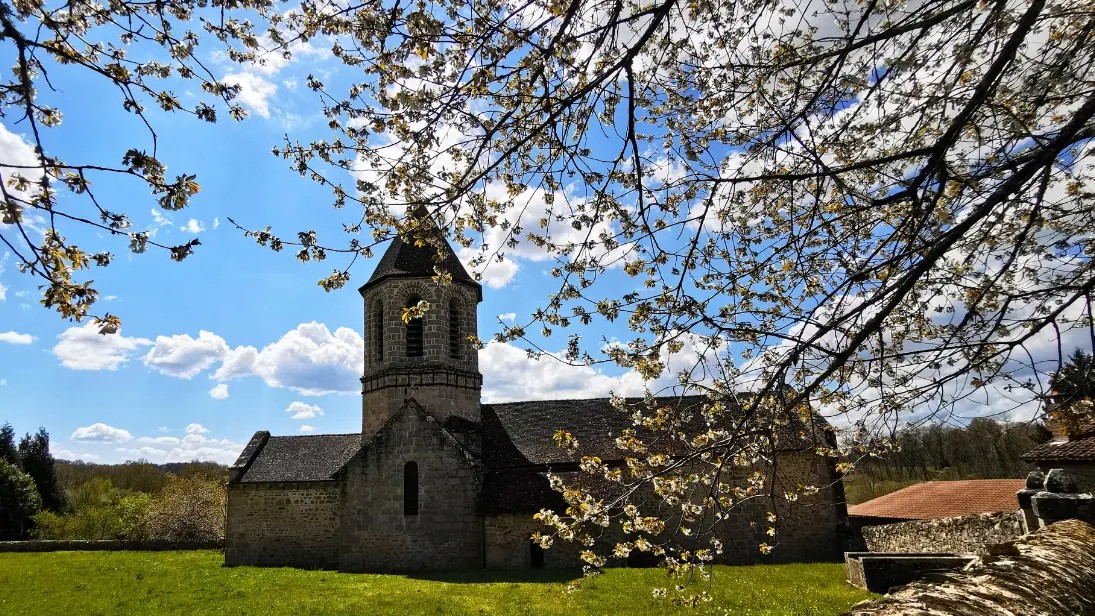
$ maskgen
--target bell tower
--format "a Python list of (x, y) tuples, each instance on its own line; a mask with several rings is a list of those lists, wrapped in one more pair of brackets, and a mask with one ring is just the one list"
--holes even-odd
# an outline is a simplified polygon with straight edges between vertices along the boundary
[[(365, 316), (364, 323), (365, 357), (362, 384), (362, 432), (364, 440), (372, 437), (411, 396), (440, 422), (454, 415), (477, 423), (480, 419), (480, 401), (482, 377), (478, 370), (478, 352), (466, 338), (477, 333), (477, 305), (482, 299), (482, 288), (467, 272), (446, 241), (441, 268), (452, 275), (452, 283), (444, 286), (433, 281), (436, 250), (433, 246), (416, 246), (396, 237), (390, 244), (369, 280), (358, 290), (364, 301)], [(403, 308), (415, 305), (423, 300), (430, 305), (422, 318), (406, 323), (402, 321)], [(415, 216), (434, 224), (422, 207)]]

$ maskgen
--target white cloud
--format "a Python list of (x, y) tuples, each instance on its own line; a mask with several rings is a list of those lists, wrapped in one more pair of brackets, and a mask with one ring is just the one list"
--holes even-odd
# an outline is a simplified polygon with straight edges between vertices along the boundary
[(12, 331), (4, 333), (0, 333), (0, 342), (4, 342), (14, 344), (30, 344), (35, 338), (29, 334), (22, 334)]
[(128, 431), (101, 423), (96, 423), (89, 426), (78, 428), (70, 437), (72, 440), (85, 442), (126, 442), (134, 439)]
[(551, 356), (544, 356), (538, 360), (529, 358), (524, 350), (506, 343), (489, 342), (479, 355), (479, 364), (483, 377), (483, 396), (485, 402), (496, 402), (520, 400), (565, 399), (576, 399), (608, 396), (612, 392), (625, 395), (638, 395), (642, 393), (641, 380), (636, 383), (621, 377), (608, 376), (588, 366), (569, 366)]
[(220, 366), (211, 378), (224, 381), (245, 377), (254, 374), (259, 354), (258, 350), (251, 346), (241, 346), (229, 351), (223, 359)]
[(237, 99), (261, 117), (269, 119), (271, 107), (268, 99), (274, 96), (277, 90), (277, 85), (268, 81), (253, 73), (245, 72), (225, 75), (223, 83), (241, 86)]
[(218, 217), (214, 217), (212, 227), (214, 230), (218, 228), (220, 224), (219, 222), (219, 218)]
[(289, 78), (282, 82), (285, 87), (290, 90), (295, 90), (297, 86), (298, 82), (295, 78)]
[(317, 416), (323, 416), (323, 410), (317, 405), (310, 405), (299, 401), (295, 401), (289, 405), (285, 412), (294, 413), (290, 419), (311, 419)]
[(315, 427), (308, 425), (302, 425), (298, 428), (300, 432), (311, 432), (315, 430)]
[[(665, 359), (666, 368), (658, 378), (647, 382), (637, 371), (629, 370), (614, 376), (590, 366), (567, 364), (559, 360), (561, 354), (544, 354), (538, 359), (530, 358), (525, 350), (507, 343), (489, 342), (479, 354), (479, 364), (483, 377), (483, 396), (485, 402), (497, 402), (523, 400), (574, 399), (604, 397), (614, 394), (628, 396), (642, 396), (647, 389), (658, 395), (666, 395), (676, 384), (676, 376), (679, 372), (694, 369), (701, 355), (708, 357), (708, 363), (715, 363), (715, 352), (711, 348), (701, 352), (693, 338), (688, 336), (680, 338), (684, 348)], [(700, 381), (707, 380), (707, 376), (696, 373), (694, 379)]]
[(167, 455), (168, 451), (166, 450), (147, 446), (135, 449), (129, 448), (119, 448), (115, 449), (116, 452), (125, 453), (141, 459), (155, 459)]
[[(187, 435), (181, 439), (167, 436), (151, 437), (139, 437), (135, 442), (147, 445), (140, 448), (119, 448), (115, 451), (135, 457), (148, 459), (155, 462), (168, 462), (211, 461), (223, 464), (230, 464), (235, 461), (245, 444), (234, 442), (228, 439), (216, 439), (205, 436), (210, 430), (194, 422), (186, 427)], [(161, 428), (157, 431), (166, 431), (166, 428)]]
[(497, 289), (506, 287), (520, 268), (517, 262), (511, 257), (507, 257), (500, 261), (491, 256), (486, 263), (476, 266), (472, 264), (473, 259), (480, 255), (480, 250), (473, 248), (461, 248), (457, 251), (457, 255), (460, 260), (470, 272), (474, 272), (480, 274), (480, 281), (491, 288)]
[(181, 441), (179, 438), (166, 436), (154, 437), (149, 437), (145, 436), (137, 439), (137, 443), (147, 443), (165, 445), (178, 445)]
[(155, 346), (142, 358), (145, 364), (163, 374), (180, 378), (189, 378), (210, 367), (229, 353), (229, 347), (221, 337), (203, 330), (199, 332), (197, 340), (185, 334), (168, 337), (164, 336), (156, 337)]
[(513, 322), (516, 318), (516, 314), (513, 312), (509, 312), (498, 315), (498, 319), (504, 321), (508, 321)]
[(221, 383), (209, 390), (209, 394), (212, 398), (217, 399), (226, 399), (229, 395), (228, 389), (228, 385), (224, 383)]
[(196, 234), (201, 232), (205, 230), (201, 222), (191, 217), (186, 224), (180, 226), (180, 229), (187, 232)]
[(270, 386), (287, 388), (305, 395), (317, 396), (332, 393), (355, 393), (359, 391), (359, 379), (363, 369), (364, 343), (359, 333), (349, 328), (339, 328), (332, 334), (326, 325), (314, 322), (301, 324), (277, 341), (258, 351), (253, 347), (238, 347), (227, 354), (212, 378), (222, 381), (258, 374)]
[(161, 228), (166, 228), (169, 230), (173, 226), (173, 222), (169, 214), (167, 214), (157, 209), (151, 209), (150, 211), (153, 221), (149, 233), (150, 237), (155, 237)]
[[(256, 72), (271, 77), (276, 75), (289, 64), (307, 56), (318, 56), (322, 59), (331, 56), (330, 48), (326, 45), (314, 46), (311, 42), (293, 41), (289, 46), (290, 58), (285, 58), (280, 49), (276, 49), (272, 40), (266, 32), (258, 36), (258, 42), (261, 49), (256, 51), (257, 61), (245, 64), (246, 70), (250, 72)], [(296, 88), (296, 78), (289, 78), (284, 81), (287, 88), (292, 89)]]
[(81, 460), (87, 462), (93, 462), (100, 459), (100, 455), (82, 452), (75, 452), (56, 446), (53, 442), (50, 445), (50, 453), (57, 459), (72, 461)]
[(59, 336), (60, 342), (51, 350), (61, 361), (63, 366), (75, 370), (114, 370), (129, 360), (129, 354), (141, 347), (153, 344), (150, 340), (142, 338), (127, 338), (120, 333), (104, 335), (98, 333), (98, 326), (89, 322), (81, 327), (70, 327)]
[(169, 428), (165, 427), (166, 426), (162, 426), (158, 428), (157, 427), (157, 432), (168, 432), (170, 431)]
[[(41, 178), (42, 174), (41, 170), (35, 167), (39, 162), (33, 146), (23, 136), (9, 131), (6, 126), (0, 125), (0, 174), (6, 183), (15, 174), (20, 175), (34, 184), (26, 190), (18, 190), (13, 186), (6, 186), (7, 193), (20, 200), (28, 200), (32, 194), (38, 191), (38, 182)], [(25, 229), (41, 232), (41, 228), (38, 223), (42, 219), (28, 215), (24, 210), (22, 224)], [(0, 223), (0, 231), (15, 226), (4, 223)], [(5, 291), (3, 285), (0, 285), (0, 300), (4, 299)], [(14, 165), (27, 168), (13, 168), (5, 165)], [(3, 263), (0, 263), (0, 271), (3, 271)], [(8, 258), (5, 253), (4, 262)]]

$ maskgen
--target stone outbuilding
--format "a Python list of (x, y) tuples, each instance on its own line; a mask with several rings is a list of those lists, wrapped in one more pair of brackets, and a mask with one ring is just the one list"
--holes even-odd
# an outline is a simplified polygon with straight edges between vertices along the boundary
[[(632, 424), (630, 418), (612, 408), (609, 399), (563, 400), (480, 404), (482, 377), (478, 369), (478, 353), (467, 337), (476, 334), (477, 305), (482, 299), (482, 287), (470, 277), (448, 245), (442, 268), (453, 275), (451, 285), (435, 284), (432, 248), (414, 246), (395, 238), (361, 292), (364, 302), (365, 371), (362, 379), (362, 433), (332, 435), (274, 436), (263, 430), (254, 435), (230, 471), (225, 553), (225, 565), (289, 566), (357, 571), (393, 571), (488, 568), (505, 569), (578, 566), (577, 547), (562, 544), (545, 551), (529, 540), (533, 532), (546, 529), (531, 517), (542, 508), (565, 512), (562, 496), (548, 485), (548, 471), (572, 480), (579, 474), (578, 459), (593, 454), (612, 465), (624, 462), (614, 437)], [(821, 421), (812, 425), (785, 425), (771, 483), (778, 494), (801, 485), (819, 485), (821, 492), (780, 510), (779, 547), (768, 561), (838, 560), (842, 551), (837, 527), (846, 522), (842, 483), (830, 460), (815, 454), (817, 447), (832, 444), (832, 434)], [(766, 540), (763, 513), (774, 505), (762, 502), (730, 514), (720, 530), (726, 549), (723, 562), (748, 563), (763, 559), (756, 546)], [(699, 397), (659, 399), (658, 403), (684, 413), (704, 403)], [(575, 455), (556, 446), (552, 436), (564, 428), (580, 442)], [(403, 323), (403, 309), (424, 300), (431, 306), (422, 318)], [(647, 564), (633, 557), (632, 565)]]

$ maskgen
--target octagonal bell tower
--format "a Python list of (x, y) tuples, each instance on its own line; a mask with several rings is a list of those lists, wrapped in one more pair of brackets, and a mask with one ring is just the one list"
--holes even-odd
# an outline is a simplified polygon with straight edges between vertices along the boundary
[[(393, 239), (370, 278), (359, 290), (364, 300), (365, 350), (364, 373), (361, 379), (363, 404), (362, 434), (364, 439), (370, 439), (411, 396), (440, 422), (453, 415), (476, 422), (480, 421), (480, 401), (482, 377), (478, 370), (478, 352), (466, 338), (477, 333), (477, 305), (482, 299), (482, 288), (467, 272), (447, 242), (441, 269), (452, 274), (452, 284), (442, 285), (433, 282), (436, 249), (431, 246), (414, 246), (397, 237)], [(425, 316), (405, 324), (401, 318), (403, 308), (417, 304), (421, 299), (429, 303)], [(423, 207), (415, 215), (433, 224)]]

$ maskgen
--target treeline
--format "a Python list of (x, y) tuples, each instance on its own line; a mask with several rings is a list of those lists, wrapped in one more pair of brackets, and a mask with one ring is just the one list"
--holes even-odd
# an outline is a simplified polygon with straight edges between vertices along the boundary
[(845, 493), (849, 504), (858, 504), (918, 482), (967, 479), (1024, 478), (1034, 467), (1020, 459), (1021, 455), (1051, 438), (1049, 431), (1037, 424), (1003, 422), (985, 418), (976, 418), (965, 427), (934, 425), (905, 429), (896, 436), (897, 449), (886, 457), (862, 459), (845, 481)]
[(14, 430), (6, 423), (0, 430), (0, 539), (157, 539), (175, 541), (207, 541), (223, 537), (225, 514), (227, 468), (219, 464), (204, 462), (153, 464), (143, 460), (109, 465), (54, 460), (49, 451), (49, 437), (44, 428), (14, 444)]
[(56, 464), (56, 473), (58, 482), (63, 490), (68, 491), (78, 489), (92, 480), (109, 480), (114, 488), (149, 493), (155, 493), (162, 489), (175, 477), (189, 478), (196, 477), (212, 480), (220, 480), (228, 474), (225, 466), (211, 462), (197, 462), (154, 464), (145, 460), (129, 461), (119, 464), (100, 464), (75, 461), (58, 460)]

